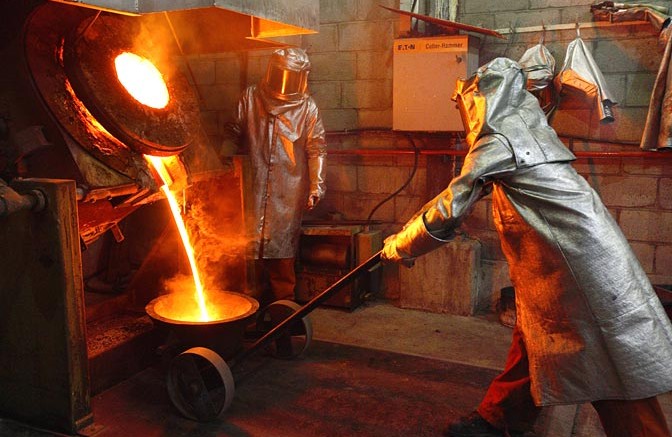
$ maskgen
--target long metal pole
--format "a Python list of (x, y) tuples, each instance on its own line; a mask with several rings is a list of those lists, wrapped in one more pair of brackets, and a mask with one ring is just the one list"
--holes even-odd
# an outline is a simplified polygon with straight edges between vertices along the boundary
[(232, 368), (256, 351), (282, 335), (284, 329), (289, 325), (295, 321), (306, 316), (316, 308), (327, 300), (344, 286), (348, 284), (355, 279), (361, 274), (371, 269), (379, 263), (381, 258), (381, 250), (349, 272), (332, 285), (312, 299), (298, 310), (285, 319), (260, 338), (250, 347), (240, 352), (226, 363)]

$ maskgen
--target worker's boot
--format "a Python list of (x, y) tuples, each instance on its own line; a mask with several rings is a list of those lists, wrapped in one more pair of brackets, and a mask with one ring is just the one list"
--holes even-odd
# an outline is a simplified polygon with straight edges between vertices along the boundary
[(499, 429), (493, 426), (475, 411), (467, 416), (461, 418), (457, 421), (449, 424), (443, 435), (446, 437), (520, 437), (524, 436), (524, 432)]

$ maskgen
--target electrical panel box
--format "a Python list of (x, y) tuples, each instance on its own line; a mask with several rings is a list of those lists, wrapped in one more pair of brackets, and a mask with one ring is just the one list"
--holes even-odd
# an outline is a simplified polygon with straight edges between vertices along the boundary
[(472, 35), (449, 36), (414, 38), (403, 38), (394, 40), (393, 55), (393, 129), (403, 131), (464, 131), (462, 121), (455, 103), (451, 99), (457, 79), (465, 79), (475, 73), (478, 67), (478, 52), (480, 40)]

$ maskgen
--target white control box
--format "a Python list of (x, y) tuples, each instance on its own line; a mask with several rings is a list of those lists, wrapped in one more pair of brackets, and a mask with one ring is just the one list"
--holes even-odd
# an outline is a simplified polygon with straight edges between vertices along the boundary
[(479, 65), (478, 60), (479, 39), (470, 35), (394, 39), (393, 51), (393, 129), (403, 131), (464, 131), (460, 115), (455, 103), (451, 99), (457, 79), (464, 79), (475, 73)]

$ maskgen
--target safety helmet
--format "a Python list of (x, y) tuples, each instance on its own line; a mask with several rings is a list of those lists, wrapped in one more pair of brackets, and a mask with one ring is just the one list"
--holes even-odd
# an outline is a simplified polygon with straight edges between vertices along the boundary
[(290, 101), (298, 100), (304, 98), (307, 88), (307, 80), (310, 69), (310, 62), (306, 53), (302, 48), (280, 48), (272, 54), (268, 64), (266, 73), (262, 81), (262, 85), (266, 91), (276, 98), (281, 100)]

